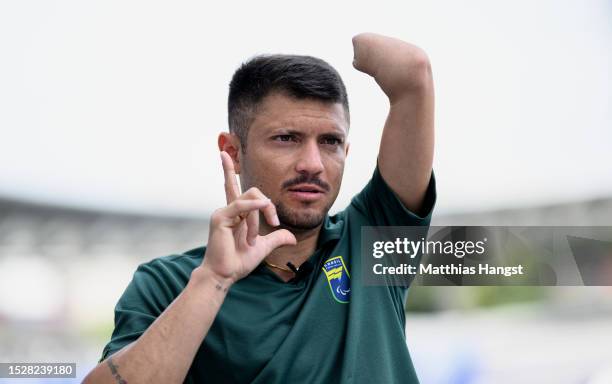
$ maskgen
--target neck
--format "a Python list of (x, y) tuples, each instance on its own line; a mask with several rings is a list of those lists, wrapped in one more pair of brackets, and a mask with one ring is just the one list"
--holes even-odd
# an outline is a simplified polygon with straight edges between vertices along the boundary
[[(285, 267), (288, 261), (298, 267), (306, 261), (315, 251), (321, 227), (322, 224), (311, 230), (302, 231), (286, 228), (293, 233), (297, 241), (296, 245), (290, 246), (283, 246), (276, 249), (269, 254), (265, 260), (273, 264)], [(285, 282), (294, 277), (293, 272), (285, 271), (274, 269), (274, 272), (278, 274)], [(263, 220), (260, 224), (260, 234), (264, 235), (278, 229), (268, 226)]]

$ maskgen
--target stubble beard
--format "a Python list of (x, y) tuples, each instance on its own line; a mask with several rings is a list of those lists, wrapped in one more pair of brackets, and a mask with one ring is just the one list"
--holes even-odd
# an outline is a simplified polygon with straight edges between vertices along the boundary
[(304, 211), (290, 208), (281, 202), (276, 205), (277, 214), (282, 227), (298, 231), (306, 231), (314, 229), (321, 225), (325, 217), (331, 206), (328, 206), (319, 211), (313, 212), (313, 210)]

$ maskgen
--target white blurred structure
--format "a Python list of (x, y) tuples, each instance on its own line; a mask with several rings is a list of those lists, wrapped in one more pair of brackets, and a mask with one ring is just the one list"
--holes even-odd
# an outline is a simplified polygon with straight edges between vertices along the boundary
[(83, 337), (102, 329), (105, 334), (112, 323), (114, 306), (129, 281), (138, 264), (159, 256), (185, 251), (204, 244), (208, 233), (208, 224), (206, 220), (128, 214), (71, 208), (0, 199), (0, 361), (95, 361), (101, 349), (97, 338), (95, 350)]
[[(83, 373), (95, 364), (112, 326), (114, 306), (138, 264), (159, 256), (185, 251), (205, 244), (208, 230), (207, 219), (171, 217), (79, 209), (0, 199), (0, 361), (77, 361)], [(531, 382), (581, 383), (607, 376), (603, 369), (611, 360), (604, 355), (612, 333), (611, 288), (556, 287), (548, 301), (516, 306), (511, 309), (481, 310), (469, 312), (443, 311), (437, 314), (409, 315), (407, 319), (407, 335), (417, 370), (425, 383), (476, 383)], [(432, 225), (558, 225), (587, 226), (612, 224), (612, 198), (591, 201), (490, 212), (436, 216)], [(457, 308), (461, 287), (445, 287), (440, 295), (450, 301), (447, 308)]]
[(510, 226), (612, 226), (612, 198), (602, 198), (578, 202), (561, 203), (512, 209), (504, 209), (489, 211), (449, 214), (442, 216), (434, 216), (431, 224), (443, 226), (452, 225), (462, 225), (485, 226), (489, 225)]

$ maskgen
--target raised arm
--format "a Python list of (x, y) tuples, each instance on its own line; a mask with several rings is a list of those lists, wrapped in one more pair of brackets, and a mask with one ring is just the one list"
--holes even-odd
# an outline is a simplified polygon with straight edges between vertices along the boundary
[(212, 215), (207, 248), (203, 263), (193, 271), (185, 289), (178, 296), (136, 341), (117, 352), (96, 366), (83, 381), (87, 384), (123, 384), (127, 383), (166, 384), (177, 384), (183, 382), (198, 350), (220, 309), (230, 286), (235, 282), (249, 274), (271, 251), (282, 245), (293, 245), (296, 241), (294, 235), (285, 229), (276, 230), (264, 236), (258, 235), (259, 213), (263, 214), (268, 224), (274, 227), (279, 224), (275, 206), (255, 187), (241, 195), (237, 185), (232, 161), (228, 154), (222, 151), (221, 155), (225, 178), (227, 205), (219, 209)]
[(422, 213), (424, 197), (431, 177), (434, 146), (434, 90), (430, 62), (425, 52), (417, 46), (397, 39), (371, 33), (364, 33), (353, 37), (354, 55), (354, 67), (360, 71), (372, 76), (389, 99), (390, 109), (383, 131), (378, 157), (378, 163), (381, 174), (384, 179), (406, 207), (417, 214)]

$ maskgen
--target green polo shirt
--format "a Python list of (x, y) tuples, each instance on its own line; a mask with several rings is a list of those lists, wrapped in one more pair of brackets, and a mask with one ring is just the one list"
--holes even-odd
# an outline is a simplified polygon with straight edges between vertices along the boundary
[[(362, 191), (355, 196), (345, 210), (325, 218), (315, 252), (299, 270), (306, 272), (286, 283), (263, 264), (231, 287), (220, 310), (196, 355), (186, 378), (185, 383), (413, 383), (418, 381), (406, 344), (404, 305), (407, 287), (366, 287), (361, 284), (361, 264), (360, 239), (362, 226), (404, 226), (429, 225), (436, 194), (433, 173), (425, 198), (425, 216), (421, 217), (407, 210), (383, 179), (376, 167), (372, 178)], [(104, 349), (101, 361), (137, 339), (183, 290), (193, 269), (200, 265), (205, 255), (205, 246), (180, 254), (158, 258), (139, 266), (133, 278), (115, 308), (115, 328), (110, 341)]]

